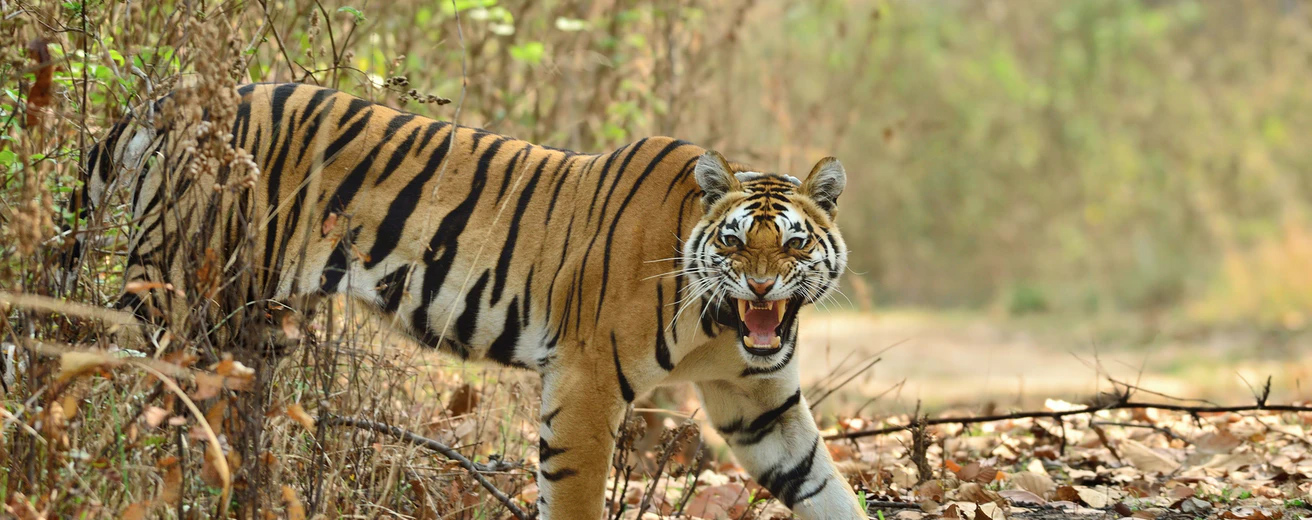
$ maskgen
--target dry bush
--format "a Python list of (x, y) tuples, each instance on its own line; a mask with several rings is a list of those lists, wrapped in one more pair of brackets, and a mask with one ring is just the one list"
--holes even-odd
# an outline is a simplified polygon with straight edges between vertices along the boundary
[[(2, 67), (9, 104), (4, 109), (3, 260), (0, 265), (0, 308), (7, 316), (0, 333), (6, 357), (0, 502), (7, 514), (27, 518), (274, 516), (438, 518), (500, 518), (506, 512), (455, 463), (392, 437), (327, 423), (328, 414), (380, 421), (444, 443), (477, 461), (508, 469), (494, 475), (497, 487), (532, 505), (538, 383), (531, 374), (482, 365), (466, 365), (422, 350), (350, 301), (330, 301), (308, 321), (267, 300), (245, 301), (245, 295), (268, 292), (252, 285), (247, 243), (227, 243), (221, 230), (230, 225), (254, 234), (245, 195), (258, 173), (243, 153), (227, 145), (236, 84), (251, 81), (298, 81), (328, 85), (431, 116), (475, 124), (546, 142), (595, 150), (625, 140), (653, 114), (668, 129), (678, 118), (670, 100), (697, 85), (698, 70), (732, 41), (676, 4), (640, 8), (560, 2), (504, 8), (478, 2), (390, 4), (408, 16), (299, 0), (279, 3), (149, 5), (98, 2), (4, 4)], [(157, 116), (173, 125), (179, 146), (196, 152), (180, 178), (214, 190), (175, 189), (171, 207), (184, 223), (168, 230), (170, 244), (187, 260), (188, 287), (130, 286), (127, 292), (167, 291), (178, 311), (147, 327), (144, 338), (129, 333), (137, 327), (125, 314), (105, 310), (120, 296), (127, 237), (133, 226), (123, 198), (101, 206), (87, 219), (77, 219), (80, 154), (126, 113), (143, 114), (154, 99), (176, 89)], [(636, 481), (661, 457), (661, 468), (680, 477), (694, 472), (672, 448), (636, 454)], [(303, 346), (276, 364), (261, 351), (268, 327)], [(75, 267), (63, 269), (76, 237), (81, 243)], [(462, 42), (452, 4), (462, 9)], [(685, 432), (657, 447), (690, 440)]]

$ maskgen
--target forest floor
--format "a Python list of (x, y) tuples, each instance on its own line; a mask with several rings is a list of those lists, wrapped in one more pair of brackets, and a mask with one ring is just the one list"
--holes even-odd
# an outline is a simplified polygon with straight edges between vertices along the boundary
[[(1237, 413), (1189, 413), (1153, 409), (1113, 410), (1067, 416), (1061, 421), (1045, 418), (930, 426), (920, 451), (908, 431), (851, 439), (840, 438), (846, 431), (907, 425), (918, 405), (931, 417), (967, 417), (1021, 410), (1055, 412), (1082, 409), (1096, 397), (1132, 393), (1135, 401), (1205, 406), (1250, 404), (1270, 375), (1270, 403), (1307, 403), (1300, 383), (1312, 368), (1307, 335), (1231, 331), (1200, 333), (1123, 321), (1078, 327), (1054, 319), (994, 320), (982, 315), (948, 315), (905, 311), (874, 314), (813, 312), (805, 317), (801, 344), (820, 353), (800, 357), (811, 401), (853, 377), (817, 408), (832, 452), (846, 476), (866, 492), (872, 519), (909, 519), (1208, 518), (1250, 520), (1312, 517), (1312, 436), (1312, 413), (1241, 412)], [(699, 518), (790, 518), (733, 464), (727, 462), (706, 475), (687, 513)], [(919, 479), (918, 457), (929, 476)]]

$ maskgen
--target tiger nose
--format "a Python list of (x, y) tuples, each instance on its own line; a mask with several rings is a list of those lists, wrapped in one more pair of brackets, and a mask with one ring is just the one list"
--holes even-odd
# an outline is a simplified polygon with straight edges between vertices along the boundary
[(759, 297), (764, 297), (775, 284), (775, 279), (761, 280), (749, 277), (747, 279), (747, 283), (750, 289)]

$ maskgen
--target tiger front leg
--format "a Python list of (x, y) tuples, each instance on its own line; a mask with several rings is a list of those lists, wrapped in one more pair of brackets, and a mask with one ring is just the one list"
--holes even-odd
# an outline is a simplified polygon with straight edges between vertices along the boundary
[(714, 381), (697, 384), (710, 419), (730, 445), (739, 463), (763, 486), (801, 518), (807, 520), (836, 520), (867, 519), (852, 489), (837, 470), (820, 435), (795, 377), (781, 377), (749, 381)]
[(540, 520), (592, 520), (602, 518), (605, 489), (616, 436), (627, 402), (613, 379), (599, 375), (575, 372), (567, 373), (563, 371), (559, 373), (548, 373), (543, 379), (539, 450), (538, 484), (539, 490), (538, 507)]

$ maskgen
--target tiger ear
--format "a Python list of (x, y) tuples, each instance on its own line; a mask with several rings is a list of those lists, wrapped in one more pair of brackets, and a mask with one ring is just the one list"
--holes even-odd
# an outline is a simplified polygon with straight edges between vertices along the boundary
[(836, 201), (846, 186), (846, 175), (845, 170), (839, 161), (832, 157), (825, 157), (816, 164), (801, 186), (801, 193), (809, 197), (832, 216), (836, 211)]
[(700, 156), (695, 167), (695, 177), (696, 181), (703, 191), (703, 203), (705, 208), (709, 210), (712, 205), (727, 193), (737, 190), (741, 190), (741, 185), (725, 158), (717, 152), (708, 149), (704, 154)]

